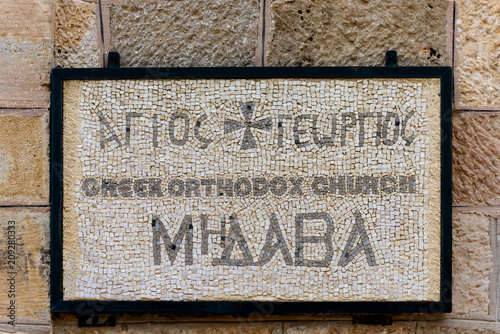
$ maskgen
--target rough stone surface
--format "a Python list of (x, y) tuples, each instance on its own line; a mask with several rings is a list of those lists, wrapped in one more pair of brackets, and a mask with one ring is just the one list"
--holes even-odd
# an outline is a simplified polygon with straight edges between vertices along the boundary
[(51, 0), (3, 0), (0, 7), (0, 17), (2, 24), (0, 31), (0, 108), (22, 107), (27, 108), (47, 108), (49, 103), (49, 81), (52, 55), (51, 42), (52, 38), (51, 23)]
[(361, 334), (375, 334), (379, 333), (390, 334), (406, 334), (415, 333), (416, 322), (397, 322), (392, 325), (385, 326), (377, 325), (358, 325), (360, 324), (353, 325), (352, 322), (343, 322), (340, 321), (336, 322), (320, 322), (294, 323), (285, 324), (284, 330), (284, 334)]
[[(218, 323), (162, 324), (119, 324), (114, 328), (93, 328), (92, 333), (96, 334), (121, 333), (125, 334), (130, 333), (138, 334), (157, 333), (180, 334), (282, 334), (282, 325), (278, 323), (257, 323), (241, 322), (239, 323), (232, 323), (226, 324)], [(75, 334), (88, 333), (88, 328), (79, 328), (74, 325), (58, 325), (56, 322), (53, 326), (53, 333)]]
[(49, 40), (51, 31), (51, 0), (2, 0), (0, 8), (0, 16), (2, 24), (0, 31), (0, 39), (14, 39), (20, 41), (40, 42)]
[[(496, 286), (499, 287), (500, 285), (500, 272), (498, 269), (499, 263), (498, 265), (499, 260), (500, 236), (500, 214), (496, 219), (496, 226), (495, 231), (496, 237), (495, 235), (497, 248), (496, 265)], [(499, 292), (497, 290), (497, 297), (496, 314), (496, 318), (500, 320), (500, 304), (498, 301)]]
[(429, 333), (436, 334), (495, 334), (500, 332), (500, 324), (497, 322), (492, 323), (475, 321), (471, 321), (449, 320), (450, 321), (432, 322), (418, 322), (418, 325), (416, 333), (419, 334), (425, 334)]
[(96, 15), (93, 9), (94, 5), (76, 0), (66, 1), (58, 0), (55, 5), (54, 30), (54, 40), (55, 48), (54, 53), (55, 67), (99, 67), (99, 59), (100, 53), (97, 42), (98, 38), (96, 26)]
[(447, 24), (451, 25), (451, 16), (447, 15), (450, 2), (446, 0), (422, 1), (417, 0), (405, 1), (396, 0), (380, 1), (356, 0), (352, 1), (332, 0), (320, 1), (298, 0), (274, 0), (271, 4), (271, 28), (266, 55), (266, 65), (271, 66), (377, 66), (385, 64), (385, 54), (387, 50), (398, 50), (398, 64), (406, 66), (424, 65), (431, 66), (451, 64), (451, 49), (447, 48), (452, 35), (447, 33)]
[[(7, 324), (9, 320), (6, 310), (12, 298), (7, 297), (10, 285), (7, 279), (14, 275), (15, 281), (16, 324), (50, 324), (50, 318), (48, 290), (50, 252), (49, 239), (49, 226), (50, 214), (47, 208), (33, 208), (29, 209), (21, 208), (2, 208), (0, 212), (0, 291), (1, 295), (0, 302), (0, 324)], [(9, 221), (15, 221), (16, 243), (15, 258), (15, 274), (10, 274), (11, 270), (8, 260), (7, 234)]]
[(490, 233), (493, 227), (496, 217), (500, 216), (500, 210), (496, 212), (455, 211), (453, 214), (453, 295), (453, 313), (457, 315), (470, 315), (481, 318), (495, 313), (494, 309), (495, 301), (491, 297), (491, 291), (495, 289), (494, 254), (494, 247)]
[(487, 0), (457, 0), (456, 40), (456, 71), (457, 87), (455, 95), (457, 109), (498, 109), (500, 105), (500, 64), (499, 60), (500, 54), (500, 39), (492, 36), (500, 36), (500, 19), (498, 15), (500, 11), (500, 2)]
[(0, 132), (1, 136), (0, 145), (0, 205), (33, 205), (48, 204), (49, 199), (48, 152), (48, 112), (44, 110), (25, 110), (21, 111), (5, 110), (0, 110)]
[(453, 136), (452, 140), (453, 150), (453, 199), (454, 205), (500, 205), (500, 113), (468, 113), (455, 113), (453, 117)]
[(6, 324), (0, 324), (0, 333), (5, 333), (28, 334), (47, 334), (51, 333), (51, 326), (49, 325), (41, 325), (40, 324), (34, 325), (17, 324), (14, 328), (12, 325)]
[[(48, 204), (47, 115), (50, 71), (55, 52), (55, 67), (94, 67), (99, 65), (98, 34), (96, 27), (95, 0), (3, 0), (0, 9), (2, 24), (0, 38), (0, 205), (23, 205)], [(399, 65), (451, 65), (450, 36), (445, 27), (451, 23), (447, 15), (449, 0), (416, 1), (332, 0), (319, 1), (297, 0), (269, 0), (267, 4), (273, 18), (265, 22), (271, 29), (266, 51), (266, 65), (278, 66), (347, 65), (383, 65), (385, 50), (395, 49), (399, 52)], [(252, 66), (261, 36), (258, 30), (259, 3), (255, 0), (194, 2), (190, 1), (137, 1), (111, 5), (111, 50), (122, 53), (122, 66)], [(330, 322), (305, 320), (293, 315), (285, 323), (259, 322), (243, 317), (230, 323), (190, 323), (152, 324), (143, 318), (111, 328), (91, 328), (93, 333), (282, 333), (282, 327), (285, 333), (406, 333), (481, 334), (500, 333), (500, 323), (493, 317), (498, 310), (494, 291), (497, 285), (498, 247), (500, 236), (495, 236), (498, 245), (492, 245), (491, 227), (498, 222), (500, 214), (492, 211), (454, 211), (453, 239), (453, 314), (437, 316), (430, 321), (398, 322), (389, 327), (353, 325), (347, 320)], [(51, 333), (48, 293), (49, 265), (49, 214), (46, 209), (0, 208), (0, 332)], [(500, 2), (488, 0), (457, 0), (456, 78), (455, 104), (458, 109), (500, 109), (500, 40)], [(499, 162), (500, 152), (500, 115), (493, 113), (455, 113), (453, 121), (453, 199), (456, 206), (498, 206), (500, 202)], [(17, 318), (18, 323), (15, 328), (7, 324), (5, 291), (7, 286), (5, 227), (8, 220), (16, 220), (18, 231)], [(88, 333), (90, 329), (77, 327), (75, 318), (72, 323), (55, 321), (54, 333)], [(486, 321), (442, 320), (449, 317), (490, 319)], [(42, 108), (14, 112), (2, 108)], [(203, 321), (193, 316), (192, 322)]]
[(0, 39), (0, 73), (0, 108), (47, 108), (49, 105), (49, 91), (50, 73), (52, 57), (52, 50), (49, 42), (42, 42), (20, 41), (9, 38)]
[(252, 66), (254, 61), (256, 48), (259, 41), (258, 23), (259, 17), (259, 1), (255, 0), (173, 1), (149, 2), (142, 0), (130, 0), (120, 5), (110, 6), (110, 18), (111, 44), (110, 51), (120, 51), (123, 66), (127, 67), (150, 66)]

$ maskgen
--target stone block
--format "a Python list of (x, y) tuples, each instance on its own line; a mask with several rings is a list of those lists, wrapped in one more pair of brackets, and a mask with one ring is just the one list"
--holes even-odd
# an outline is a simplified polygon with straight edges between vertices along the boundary
[(49, 104), (49, 82), (52, 57), (51, 0), (4, 0), (1, 5), (0, 16), (2, 23), (2, 28), (0, 32), (0, 73), (0, 108), (11, 108), (15, 107), (32, 108), (47, 108)]
[(173, 1), (150, 2), (143, 0), (129, 0), (122, 4), (116, 5), (110, 5), (110, 51), (118, 51), (121, 55), (121, 62), (123, 67), (172, 66), (252, 66), (254, 62), (256, 49), (260, 39), (258, 28), (259, 16), (259, 1), (255, 0)]
[(331, 0), (320, 1), (300, 0), (273, 0), (271, 6), (270, 39), (267, 43), (266, 59), (265, 63), (269, 66), (379, 66), (384, 64), (386, 51), (395, 49), (398, 53), (398, 64), (402, 66), (434, 66), (451, 65), (452, 17), (452, 1), (444, 0), (425, 2), (417, 0), (403, 1), (398, 0), (380, 1), (357, 0), (353, 1)]
[(496, 257), (495, 252), (496, 247), (493, 233), (496, 221), (500, 214), (500, 209), (491, 209), (474, 211), (469, 209), (456, 209), (453, 213), (453, 285), (452, 316), (459, 316), (470, 319), (478, 319), (491, 320), (495, 315), (496, 298), (494, 294), (496, 283), (494, 262)]
[(48, 149), (49, 133), (48, 114), (47, 110), (39, 109), (16, 111), (8, 110), (0, 110), (0, 132), (2, 140), (0, 140), (0, 205), (47, 205), (49, 200), (49, 170)]
[[(500, 217), (497, 217), (496, 222), (495, 234), (496, 234), (497, 255), (496, 260), (497, 269), (496, 278), (496, 286), (499, 287), (500, 285), (500, 272), (498, 269), (498, 260), (500, 256), (498, 251), (500, 247)], [(497, 319), (500, 319), (500, 304), (498, 301), (499, 294), (497, 290), (497, 302), (496, 309)]]
[[(14, 320), (10, 317), (11, 311), (7, 311), (10, 306), (15, 305), (15, 328), (22, 324), (41, 325), (50, 325), (49, 292), (49, 265), (50, 261), (49, 228), (50, 213), (47, 208), (1, 208), (0, 213), (0, 291), (1, 295), (0, 302), (0, 324), (5, 328), (9, 321)], [(12, 248), (12, 241), (9, 245), (9, 240), (15, 240), (15, 249)]]
[(0, 13), (0, 17), (2, 24), (2, 28), (0, 31), (0, 39), (9, 39), (18, 41), (45, 42), (51, 40), (51, 0), (2, 0)]
[(471, 205), (500, 205), (500, 113), (489, 113), (465, 112), (463, 113), (455, 113), (453, 117), (453, 136), (452, 140), (453, 150), (453, 203), (460, 206)]
[(50, 92), (49, 94), (51, 64), (52, 60), (52, 45), (48, 42), (32, 42), (28, 40), (21, 41), (10, 38), (4, 38), (0, 40), (0, 71), (3, 75), (0, 75), (0, 108), (47, 108), (49, 104)]
[(284, 334), (361, 334), (374, 334), (378, 333), (391, 334), (406, 334), (415, 333), (416, 322), (396, 322), (391, 325), (384, 326), (380, 325), (370, 325), (352, 324), (352, 322), (342, 321), (337, 321), (335, 322), (318, 322), (296, 323), (286, 323), (284, 329)]
[(71, 68), (100, 67), (99, 58), (101, 55), (98, 45), (99, 36), (97, 26), (96, 4), (92, 4), (77, 0), (65, 1), (59, 0), (55, 2), (54, 21), (54, 42), (55, 46), (54, 59), (56, 67)]
[(48, 334), (52, 333), (51, 330), (51, 326), (49, 325), (22, 325), (18, 324), (14, 326), (7, 324), (0, 324), (0, 333), (4, 334), (4, 333), (27, 334)]
[(498, 60), (500, 56), (500, 40), (492, 37), (500, 35), (500, 22), (497, 17), (500, 10), (500, 2), (487, 0), (457, 0), (456, 39), (456, 55), (455, 59), (456, 71), (455, 77), (456, 81), (455, 99), (456, 98), (456, 109), (469, 109), (473, 110), (484, 109), (500, 109), (500, 64)]
[[(168, 324), (154, 323), (132, 324), (117, 324), (115, 328), (92, 328), (92, 333), (96, 334), (121, 333), (125, 334), (130, 333), (138, 334), (157, 333), (182, 334), (273, 334), (282, 334), (282, 325), (279, 323), (271, 323), (267, 322), (257, 323), (242, 322), (236, 323), (186, 323)], [(79, 328), (75, 325), (59, 325), (56, 321), (53, 326), (53, 333), (76, 334), (80, 334), (88, 333), (88, 328)]]
[(453, 320), (434, 322), (428, 322), (422, 321), (418, 323), (416, 334), (425, 334), (429, 333), (438, 334), (495, 334), (500, 332), (500, 325), (498, 322), (494, 322), (490, 323), (482, 321), (474, 321)]

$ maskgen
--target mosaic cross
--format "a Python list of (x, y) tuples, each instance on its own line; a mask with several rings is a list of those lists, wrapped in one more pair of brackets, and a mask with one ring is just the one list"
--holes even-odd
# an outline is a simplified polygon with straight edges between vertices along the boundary
[(243, 138), (241, 144), (241, 149), (244, 150), (254, 148), (258, 147), (257, 146), (255, 139), (251, 130), (251, 128), (254, 128), (265, 131), (271, 131), (272, 127), (272, 119), (268, 118), (252, 121), (253, 113), (255, 104), (252, 102), (240, 102), (241, 111), (245, 120), (244, 123), (230, 119), (226, 119), (224, 123), (224, 133), (227, 134), (236, 131), (240, 129), (245, 128)]

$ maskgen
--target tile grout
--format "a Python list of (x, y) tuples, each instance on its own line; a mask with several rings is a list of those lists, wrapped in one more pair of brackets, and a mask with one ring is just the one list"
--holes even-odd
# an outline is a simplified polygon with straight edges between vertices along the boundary
[(261, 6), (263, 7), (262, 12), (262, 23), (261, 48), (261, 67), (265, 67), (265, 45), (266, 25), (266, 4), (267, 0), (262, 0), (263, 5)]
[(104, 68), (106, 67), (105, 46), (104, 48), (105, 43), (104, 38), (103, 16), (102, 11), (102, 5), (101, 0), (98, 0), (98, 4), (97, 2), (98, 8), (99, 22), (98, 22), (100, 29), (100, 34), (102, 46), (102, 67)]
[(456, 1), (453, 2), (453, 6), (452, 33), (452, 65), (453, 73), (455, 73), (455, 59), (456, 39)]
[(48, 108), (35, 107), (29, 108), (31, 107), (0, 107), (0, 110), (47, 110)]
[(464, 206), (458, 205), (452, 205), (452, 208), (470, 208), (474, 209), (489, 208), (500, 208), (500, 205), (462, 205)]
[(486, 109), (473, 110), (469, 109), (459, 109), (457, 108), (453, 111), (457, 112), (466, 113), (493, 113), (500, 112), (500, 109), (496, 110), (495, 108), (494, 110)]
[(498, 233), (498, 226), (500, 222), (498, 217), (494, 220), (493, 233), (493, 239), (495, 247), (495, 258), (493, 262), (494, 264), (494, 270), (495, 276), (493, 281), (495, 282), (495, 298), (496, 302), (495, 307), (495, 317), (497, 324), (499, 320), (498, 316), (499, 310), (499, 282), (500, 284), (499, 275), (498, 261), (499, 257), (499, 249), (498, 240), (499, 242)]
[(51, 204), (46, 204), (48, 205), (0, 205), (0, 209), (5, 208), (47, 208), (45, 207), (50, 208), (51, 206)]

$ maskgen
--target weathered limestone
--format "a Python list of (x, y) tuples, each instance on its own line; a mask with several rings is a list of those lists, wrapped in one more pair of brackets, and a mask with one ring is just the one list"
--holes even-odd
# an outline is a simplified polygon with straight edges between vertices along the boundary
[(499, 1), (479, 0), (457, 0), (456, 40), (456, 90), (455, 95), (457, 108), (474, 110), (483, 109), (500, 109), (500, 64), (498, 60), (500, 53), (500, 41), (497, 37), (500, 33), (500, 21), (498, 17), (500, 10), (500, 5)]
[[(404, 333), (491, 334), (500, 332), (500, 326), (495, 317), (499, 311), (495, 289), (498, 285), (499, 213), (483, 207), (500, 205), (500, 114), (493, 113), (455, 113), (453, 123), (453, 198), (455, 206), (472, 206), (476, 209), (455, 209), (453, 231), (453, 313), (449, 315), (430, 315), (425, 320), (397, 321), (391, 326), (352, 325), (349, 316), (341, 321), (322, 321), (325, 317), (291, 315), (285, 318), (264, 322), (245, 317), (222, 320), (192, 316), (189, 321), (165, 324), (147, 322), (175, 321), (167, 315), (143, 315), (112, 328), (91, 328), (96, 333), (253, 333), (287, 333)], [(48, 203), (48, 117), (50, 68), (55, 67), (98, 67), (101, 58), (95, 0), (2, 0), (0, 14), (2, 25), (0, 35), (0, 205), (44, 205)], [(269, 30), (265, 65), (276, 66), (363, 65), (383, 65), (385, 52), (390, 49), (398, 50), (400, 65), (451, 65), (450, 0), (419, 1), (329, 0), (319, 1), (297, 0), (264, 0), (273, 18), (265, 21)], [(261, 36), (258, 30), (259, 2), (255, 0), (229, 1), (128, 1), (124, 4), (111, 5), (111, 50), (122, 53), (122, 66), (253, 66)], [(49, 260), (49, 213), (44, 209), (0, 209), (0, 310), (6, 310), (6, 222), (16, 220), (19, 234), (17, 290), (17, 324), (14, 328), (7, 324), (6, 312), (0, 312), (0, 332), (51, 333), (51, 323), (48, 298)], [(478, 110), (500, 110), (500, 33), (500, 2), (489, 0), (457, 0), (456, 43), (455, 57), (456, 73), (455, 105), (457, 109)], [(76, 318), (72, 322), (55, 320), (54, 333), (89, 333), (89, 328), (77, 328)], [(7, 110), (2, 108), (36, 108), (27, 110)], [(420, 315), (400, 315), (412, 320)], [(198, 321), (218, 321), (214, 323), (194, 323)]]
[(95, 13), (97, 5), (77, 0), (66, 1), (58, 0), (55, 5), (54, 30), (54, 58), (56, 67), (99, 67), (99, 58), (101, 54), (98, 47), (98, 38), (96, 21), (98, 17)]
[(255, 56), (255, 51), (260, 39), (258, 30), (259, 10), (259, 0), (227, 1), (220, 0), (208, 1), (172, 1), (150, 2), (142, 0), (130, 0), (120, 5), (110, 6), (110, 18), (111, 41), (110, 51), (120, 51), (123, 66), (139, 67), (150, 66), (252, 66)]
[(19, 41), (12, 39), (0, 39), (0, 70), (2, 74), (0, 77), (0, 108), (47, 108), (49, 105), (49, 87), (52, 52), (50, 44), (46, 42)]
[(455, 113), (453, 117), (453, 199), (454, 205), (499, 205), (500, 199), (500, 113), (484, 113), (468, 112), (466, 113)]
[(31, 325), (17, 324), (14, 328), (12, 325), (6, 324), (0, 324), (0, 333), (5, 333), (28, 334), (47, 334), (52, 333), (51, 330), (51, 326), (49, 325)]
[(459, 315), (471, 319), (486, 319), (495, 317), (495, 288), (496, 282), (494, 265), (495, 257), (495, 248), (494, 239), (491, 235), (497, 219), (500, 215), (500, 210), (480, 211), (473, 211), (469, 209), (456, 209), (453, 214), (453, 287), (453, 315)]
[[(233, 323), (190, 323), (168, 324), (119, 324), (114, 328), (92, 328), (92, 333), (99, 334), (117, 333), (118, 332), (125, 334), (130, 333), (138, 334), (157, 333), (182, 334), (272, 334), (282, 334), (282, 327), (281, 323), (263, 322), (257, 322), (253, 323), (247, 322), (235, 322)], [(53, 328), (53, 333), (75, 334), (88, 333), (88, 328), (79, 328), (74, 325), (59, 325), (55, 324)]]
[[(496, 240), (497, 251), (496, 258), (496, 264), (497, 268), (495, 280), (496, 287), (500, 286), (500, 273), (498, 270), (498, 261), (499, 257), (498, 250), (500, 247), (500, 217), (497, 217), (494, 232), (495, 233), (494, 237)], [(500, 313), (500, 305), (498, 302), (498, 291), (497, 294), (497, 298), (496, 313), (497, 319), (499, 319)]]
[(0, 205), (47, 205), (49, 200), (49, 183), (48, 142), (49, 138), (48, 111), (43, 109), (21, 110), (0, 110), (0, 132), (2, 136), (0, 143)]
[[(48, 113), (46, 109), (49, 105), (49, 84), (52, 55), (51, 0), (2, 0), (0, 15), (2, 26), (0, 33), (0, 178), (0, 205), (33, 205), (48, 204), (49, 197), (48, 182)], [(50, 318), (48, 288), (50, 252), (49, 243), (49, 214), (46, 208), (17, 209), (13, 208), (0, 208), (0, 310), (0, 332), (39, 333), (50, 333)], [(8, 248), (13, 224), (8, 222), (15, 222), (15, 234), (16, 246), (15, 251)], [(10, 312), (11, 301), (15, 301), (15, 326), (8, 324)], [(41, 108), (15, 110), (5, 108)], [(8, 261), (15, 257), (15, 263)], [(15, 291), (11, 292), (13, 286)]]
[(0, 16), (2, 27), (0, 31), (0, 72), (0, 108), (22, 107), (27, 108), (47, 108), (49, 104), (49, 81), (52, 56), (51, 39), (51, 1), (47, 0), (7, 0), (2, 2)]
[(452, 2), (447, 0), (424, 2), (416, 0), (406, 1), (393, 0), (389, 1), (347, 1), (335, 0), (319, 1), (297, 0), (276, 0), (271, 3), (270, 39), (266, 55), (266, 66), (379, 66), (384, 64), (386, 50), (398, 50), (399, 65), (406, 66), (424, 65), (428, 66), (451, 65), (451, 27), (452, 21), (451, 10)]
[(46, 41), (50, 39), (51, 27), (51, 0), (3, 0), (1, 6), (0, 17), (2, 20), (2, 27), (0, 31), (0, 39), (12, 39), (18, 42), (23, 41), (30, 41), (33, 43)]
[[(49, 224), (50, 214), (47, 208), (1, 208), (0, 213), (0, 291), (2, 295), (0, 299), (0, 323), (4, 329), (11, 319), (7, 317), (7, 308), (11, 305), (11, 301), (15, 300), (15, 324), (50, 325), (49, 294), (49, 264), (50, 260), (49, 231)], [(9, 254), (8, 241), (11, 234), (7, 231), (14, 231), (16, 243), (14, 258), (15, 263), (9, 262)], [(14, 286), (14, 296), (9, 296), (12, 286)], [(9, 226), (16, 226), (10, 229)]]
[(438, 334), (495, 334), (500, 332), (500, 326), (498, 322), (472, 321), (449, 320), (447, 321), (431, 322), (419, 321), (417, 325), (416, 334), (425, 334), (429, 333)]
[(295, 323), (286, 323), (284, 329), (284, 334), (355, 334), (375, 334), (380, 333), (389, 334), (387, 333), (396, 334), (407, 334), (415, 332), (416, 322), (395, 322), (394, 324), (386, 326), (376, 325), (358, 325), (360, 324), (353, 325), (351, 321), (332, 321), (330, 322), (317, 322)]

